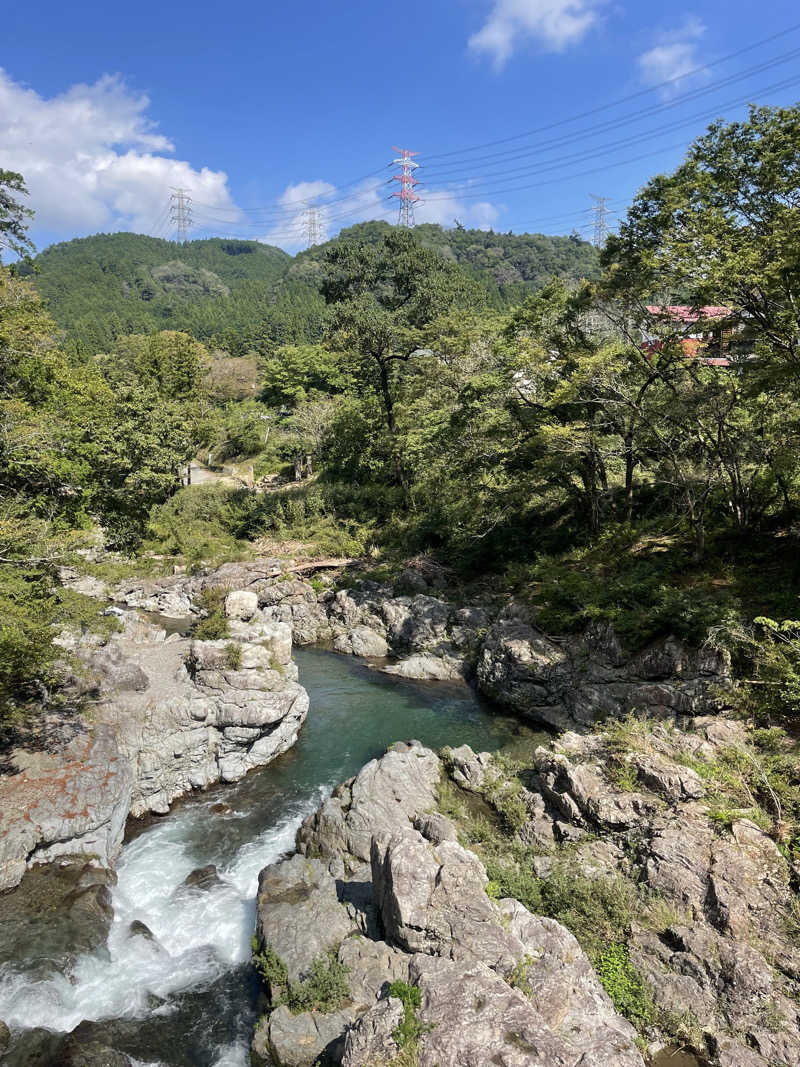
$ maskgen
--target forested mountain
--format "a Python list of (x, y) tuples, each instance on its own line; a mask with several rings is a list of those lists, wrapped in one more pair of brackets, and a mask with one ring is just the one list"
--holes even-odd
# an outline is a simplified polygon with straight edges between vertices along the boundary
[[(368, 222), (345, 229), (336, 239), (292, 257), (280, 249), (253, 241), (215, 239), (192, 241), (184, 245), (130, 233), (102, 234), (53, 245), (35, 258), (36, 284), (58, 325), (67, 331), (72, 342), (88, 353), (108, 349), (119, 335), (177, 328), (238, 355), (262, 343), (319, 340), (324, 304), (318, 289), (325, 255), (330, 247), (342, 242), (378, 243), (393, 229), (385, 222)], [(598, 276), (598, 256), (594, 247), (576, 237), (502, 234), (425, 224), (415, 228), (419, 241), (465, 268), (485, 288), (487, 305), (497, 308), (512, 306), (556, 276), (571, 282)]]

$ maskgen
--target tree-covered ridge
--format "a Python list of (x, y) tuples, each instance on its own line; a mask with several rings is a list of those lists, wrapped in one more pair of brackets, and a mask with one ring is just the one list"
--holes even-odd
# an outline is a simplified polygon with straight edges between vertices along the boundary
[[(274, 344), (320, 340), (325, 303), (319, 293), (325, 255), (339, 244), (377, 244), (393, 230), (386, 222), (369, 222), (350, 227), (333, 240), (292, 257), (280, 249), (254, 241), (215, 238), (178, 245), (173, 242), (131, 233), (102, 234), (53, 245), (35, 258), (36, 284), (58, 325), (66, 331), (71, 344), (88, 353), (110, 349), (117, 338), (128, 333), (179, 329), (235, 355)], [(510, 307), (557, 276), (569, 284), (598, 275), (598, 255), (594, 247), (576, 238), (505, 234), (425, 224), (414, 231), (421, 244), (464, 268), (484, 288), (488, 305), (498, 308)]]
[[(437, 224), (420, 224), (413, 230), (417, 241), (425, 247), (439, 251), (444, 257), (456, 263), (479, 280), (487, 292), (490, 305), (498, 308), (512, 306), (557, 277), (569, 284), (599, 276), (599, 254), (596, 248), (576, 235), (566, 237), (537, 234), (498, 233), (492, 230), (467, 229), (459, 225), (448, 230)], [(394, 229), (386, 222), (374, 221), (357, 224), (341, 231), (335, 240), (300, 253), (289, 269), (289, 274), (312, 280), (318, 277), (329, 248), (339, 243), (377, 245)]]
[(70, 340), (89, 353), (109, 347), (117, 337), (129, 333), (181, 328), (202, 339), (222, 338), (226, 331), (252, 331), (261, 324), (276, 301), (275, 291), (291, 258), (280, 249), (256, 242), (216, 239), (189, 242), (185, 245), (137, 234), (99, 234), (51, 246), (35, 258), (36, 284), (58, 325), (67, 331)]

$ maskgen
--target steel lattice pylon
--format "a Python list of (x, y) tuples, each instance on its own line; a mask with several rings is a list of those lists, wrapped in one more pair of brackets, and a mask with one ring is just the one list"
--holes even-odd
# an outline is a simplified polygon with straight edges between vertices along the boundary
[(400, 166), (402, 172), (392, 178), (400, 183), (400, 190), (390, 195), (400, 200), (398, 226), (410, 228), (415, 225), (414, 210), (414, 204), (422, 199), (414, 193), (414, 188), (421, 184), (414, 176), (414, 171), (420, 166), (411, 157), (418, 155), (419, 153), (393, 146), (394, 150), (399, 153), (399, 158), (393, 159), (394, 164)]

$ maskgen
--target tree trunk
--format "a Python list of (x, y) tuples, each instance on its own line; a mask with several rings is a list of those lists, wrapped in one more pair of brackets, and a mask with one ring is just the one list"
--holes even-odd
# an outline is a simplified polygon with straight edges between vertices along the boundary
[(634, 470), (633, 431), (631, 427), (626, 433), (624, 437), (625, 477), (625, 515), (627, 524), (632, 522), (633, 506), (633, 478)]
[(302, 480), (303, 464), (303, 457), (300, 453), (294, 455), (294, 479), (297, 483)]
[(393, 406), (389, 381), (388, 366), (385, 362), (378, 360), (380, 379), (380, 386), (384, 409), (386, 414), (389, 432), (394, 436), (396, 433), (396, 423), (394, 415)]

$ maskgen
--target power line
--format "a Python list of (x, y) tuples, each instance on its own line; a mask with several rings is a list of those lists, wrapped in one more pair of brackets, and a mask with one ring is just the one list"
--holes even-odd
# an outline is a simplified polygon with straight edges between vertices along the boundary
[(553, 129), (571, 122), (592, 116), (601, 112), (667, 87), (703, 73), (710, 68), (722, 64), (799, 30), (800, 23), (796, 23), (776, 33), (681, 74), (593, 108), (530, 130), (473, 146), (440, 153), (425, 155), (429, 159), (438, 159), (464, 155), (471, 152), (504, 144)]
[[(722, 88), (796, 59), (800, 56), (800, 47), (703, 87), (677, 96), (669, 101), (642, 109), (575, 131), (542, 141), (534, 145), (478, 157), (473, 162), (493, 162), (503, 159), (504, 163), (538, 154), (543, 150), (574, 142), (578, 137), (595, 137), (605, 132), (626, 127), (633, 123), (678, 107), (693, 100), (716, 93)], [(437, 175), (437, 180), (441, 180), (454, 170), (446, 164), (443, 168), (425, 169), (426, 177), (432, 174)]]
[[(532, 147), (528, 146), (477, 158), (475, 163), (504, 157), (519, 158), (540, 152), (546, 147), (574, 140), (575, 136), (596, 136), (604, 131), (657, 114), (686, 102), (717, 91), (721, 88), (795, 57), (800, 50), (794, 50), (756, 65), (719, 80), (712, 85), (683, 94), (668, 102), (654, 105), (628, 115), (599, 124), (578, 133), (564, 134)], [(461, 154), (498, 144), (521, 139), (534, 133), (556, 128), (630, 100), (640, 97), (744, 54), (800, 29), (798, 23), (674, 79), (669, 79), (593, 109), (525, 133), (461, 150)], [(301, 204), (323, 206), (321, 202), (326, 194), (321, 194), (290, 205), (239, 209), (195, 203), (198, 207), (240, 215), (244, 212), (252, 216), (259, 214), (265, 224), (270, 216), (276, 222), (287, 222)], [(358, 204), (362, 199), (379, 192), (382, 187), (382, 183), (349, 195), (339, 196), (325, 202), (324, 206)], [(381, 168), (338, 187), (337, 193), (382, 172), (386, 168)], [(493, 171), (493, 175), (500, 179), (511, 173), (503, 168)], [(445, 158), (458, 153), (450, 152), (427, 157), (430, 159)], [(214, 221), (237, 225), (238, 219), (215, 219)], [(482, 176), (489, 177), (491, 172), (484, 171)], [(520, 167), (516, 174), (525, 173)], [(446, 175), (439, 174), (440, 180)]]

